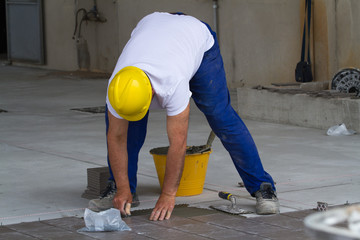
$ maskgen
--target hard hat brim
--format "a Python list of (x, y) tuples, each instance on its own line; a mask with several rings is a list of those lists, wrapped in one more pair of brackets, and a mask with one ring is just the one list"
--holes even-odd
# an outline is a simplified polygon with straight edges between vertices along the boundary
[(130, 121), (138, 121), (144, 118), (148, 111), (149, 107), (147, 107), (146, 110), (143, 111), (135, 115), (126, 115), (118, 113), (123, 119)]

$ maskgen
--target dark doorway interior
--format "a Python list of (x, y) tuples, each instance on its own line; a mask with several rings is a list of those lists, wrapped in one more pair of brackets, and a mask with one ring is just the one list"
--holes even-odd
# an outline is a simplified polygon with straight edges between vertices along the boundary
[(5, 0), (0, 0), (0, 60), (7, 59), (7, 40), (6, 23), (6, 15)]

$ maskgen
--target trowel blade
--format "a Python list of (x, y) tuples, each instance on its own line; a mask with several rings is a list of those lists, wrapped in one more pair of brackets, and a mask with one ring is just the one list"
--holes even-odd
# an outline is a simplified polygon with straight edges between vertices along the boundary
[(254, 212), (240, 208), (236, 206), (226, 205), (218, 205), (216, 206), (210, 206), (210, 208), (212, 208), (216, 210), (222, 211), (223, 212), (232, 214), (236, 215), (241, 214), (249, 214)]

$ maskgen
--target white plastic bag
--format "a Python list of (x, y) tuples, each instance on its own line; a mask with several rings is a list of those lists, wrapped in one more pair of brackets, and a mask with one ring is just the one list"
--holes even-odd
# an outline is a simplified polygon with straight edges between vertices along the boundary
[(83, 228), (78, 230), (80, 232), (85, 232), (108, 231), (131, 231), (131, 229), (121, 218), (120, 210), (112, 208), (105, 211), (100, 212), (96, 212), (89, 210), (91, 209), (86, 208), (85, 211), (84, 215), (84, 219), (86, 227)]
[(327, 134), (327, 135), (332, 136), (337, 136), (348, 135), (352, 135), (356, 133), (356, 132), (352, 130), (348, 130), (345, 125), (344, 123), (342, 124), (333, 126), (328, 129)]
[(350, 214), (349, 218), (348, 219), (348, 226), (351, 231), (356, 234), (359, 234), (360, 237), (360, 208), (356, 209), (354, 209)]

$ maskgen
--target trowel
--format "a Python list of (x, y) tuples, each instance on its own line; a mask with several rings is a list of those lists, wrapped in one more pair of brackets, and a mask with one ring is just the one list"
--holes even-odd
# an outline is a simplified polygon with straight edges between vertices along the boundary
[(205, 145), (203, 150), (201, 150), (201, 152), (205, 152), (210, 150), (212, 145), (212, 141), (213, 142), (216, 135), (215, 134), (213, 131), (211, 131), (208, 137), (206, 145)]
[(186, 150), (186, 154), (202, 153), (206, 152), (211, 151), (212, 142), (213, 142), (216, 135), (215, 134), (213, 131), (211, 131), (208, 137), (206, 145), (196, 146), (192, 146), (187, 148)]
[(226, 213), (237, 215), (240, 214), (249, 214), (254, 212), (250, 211), (241, 208), (236, 205), (236, 197), (234, 196), (230, 193), (221, 191), (218, 194), (219, 197), (226, 200), (228, 200), (232, 203), (229, 205), (221, 205), (211, 206), (209, 207)]

